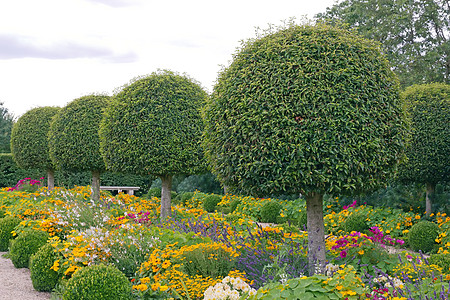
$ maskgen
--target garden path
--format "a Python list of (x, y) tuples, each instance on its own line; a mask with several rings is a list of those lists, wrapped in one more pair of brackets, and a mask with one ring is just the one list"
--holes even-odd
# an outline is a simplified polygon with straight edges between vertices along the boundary
[(22, 269), (15, 268), (10, 259), (3, 257), (6, 252), (0, 252), (0, 300), (47, 300), (51, 298), (51, 294), (44, 292), (38, 292), (34, 290), (32, 284), (30, 276), (30, 270), (26, 268), (20, 268)]

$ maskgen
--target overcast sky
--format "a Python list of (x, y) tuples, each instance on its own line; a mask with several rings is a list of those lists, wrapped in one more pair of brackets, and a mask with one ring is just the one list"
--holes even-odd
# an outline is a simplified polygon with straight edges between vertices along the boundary
[(201, 83), (206, 90), (210, 93), (222, 65), (228, 65), (241, 40), (255, 37), (255, 27), (267, 28), (268, 24), (280, 25), (282, 21), (294, 17), (299, 21), (305, 16), (310, 18), (334, 4), (334, 0), (152, 0), (0, 0), (0, 100), (16, 118), (32, 108), (43, 106), (62, 106), (79, 97), (93, 93), (106, 93), (111, 95), (113, 91), (135, 77), (151, 73), (161, 68), (187, 74)]

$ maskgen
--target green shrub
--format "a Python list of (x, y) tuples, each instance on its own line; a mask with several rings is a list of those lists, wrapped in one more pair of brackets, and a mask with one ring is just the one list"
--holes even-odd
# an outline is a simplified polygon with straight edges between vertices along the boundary
[(295, 223), (300, 229), (301, 230), (306, 230), (307, 228), (307, 214), (306, 209), (303, 209), (300, 213), (297, 219), (296, 221), (295, 219)]
[(421, 221), (412, 226), (409, 232), (408, 237), (409, 244), (414, 251), (418, 251), (420, 250), (424, 252), (428, 252), (432, 250), (434, 246), (436, 237), (438, 237), (439, 229), (438, 225), (432, 222), (428, 221)]
[(225, 215), (225, 220), (230, 223), (232, 224), (233, 223), (239, 220), (241, 217), (240, 215), (232, 213)]
[(429, 264), (433, 264), (438, 266), (442, 268), (444, 274), (449, 274), (450, 272), (450, 255), (448, 254), (441, 253), (439, 254), (432, 254), (428, 260)]
[(48, 233), (43, 231), (31, 229), (32, 230), (23, 231), (16, 239), (11, 242), (10, 250), (9, 254), (13, 264), (17, 268), (26, 268), (29, 266), (29, 262), (31, 255), (36, 253), (39, 249), (41, 247), (46, 244), (49, 237)]
[(65, 290), (63, 294), (63, 300), (107, 300), (111, 299), (120, 300), (125, 300), (132, 299), (131, 285), (125, 275), (116, 268), (111, 266), (101, 264), (86, 267), (76, 272), (71, 279), (69, 279)]
[(35, 254), (31, 255), (30, 260), (29, 269), (30, 267), (31, 278), (34, 289), (38, 291), (45, 291), (49, 292), (53, 290), (58, 282), (60, 277), (58, 273), (54, 270), (50, 269), (58, 258), (58, 254), (54, 250), (54, 249), (50, 243), (47, 243), (41, 247)]
[(203, 207), (207, 212), (214, 212), (216, 208), (218, 203), (221, 202), (222, 198), (220, 195), (211, 194), (204, 198)]
[(352, 213), (352, 214), (348, 216), (342, 225), (342, 229), (346, 232), (353, 232), (351, 231), (363, 232), (368, 231), (369, 227), (366, 221), (366, 216), (362, 214), (356, 213)]
[(15, 217), (8, 216), (1, 219), (0, 220), (0, 251), (8, 251), (9, 243), (10, 240), (14, 238), (12, 232), (17, 225), (21, 222), (21, 219), (16, 217)]
[(241, 200), (239, 199), (234, 199), (230, 204), (230, 212), (232, 213), (236, 210), (237, 206), (241, 203)]
[(218, 247), (217, 244), (200, 244), (192, 250), (184, 252), (181, 258), (185, 272), (190, 276), (200, 275), (204, 277), (209, 277), (213, 278), (224, 277), (235, 267), (234, 259), (230, 252), (221, 247)]
[(4, 218), (6, 215), (5, 216), (5, 211), (1, 210), (0, 211), (0, 218)]
[(271, 201), (269, 201), (264, 204), (261, 209), (260, 216), (261, 214), (261, 222), (266, 223), (276, 223), (277, 219), (277, 218), (280, 214), (280, 210), (282, 209), (282, 205), (277, 202)]
[(185, 205), (188, 201), (188, 200), (192, 199), (193, 195), (194, 197), (194, 192), (185, 192), (179, 195), (181, 195), (180, 197), (180, 201), (182, 205)]
[(155, 187), (154, 188), (150, 188), (147, 194), (147, 197), (150, 198), (154, 197), (161, 198), (161, 188)]

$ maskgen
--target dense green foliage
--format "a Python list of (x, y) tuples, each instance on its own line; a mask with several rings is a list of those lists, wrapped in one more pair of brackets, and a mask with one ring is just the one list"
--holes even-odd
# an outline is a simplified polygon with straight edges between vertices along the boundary
[(277, 219), (277, 218), (280, 214), (281, 208), (282, 210), (282, 205), (279, 203), (275, 201), (270, 201), (265, 203), (262, 207), (260, 212), (261, 218), (261, 222), (266, 223), (276, 223)]
[(10, 240), (14, 239), (12, 232), (17, 225), (21, 222), (21, 219), (16, 217), (7, 216), (5, 217), (0, 219), (0, 251), (8, 251)]
[(206, 211), (211, 213), (215, 211), (219, 202), (221, 202), (222, 198), (220, 195), (210, 194), (212, 195), (208, 195), (203, 201), (203, 207)]
[(3, 106), (5, 104), (2, 102), (0, 102), (0, 153), (7, 153), (11, 152), (10, 147), (11, 132), (14, 122), (14, 118), (12, 114), (10, 114), (7, 108)]
[(185, 76), (178, 75), (168, 71), (162, 71), (137, 80), (126, 86), (114, 96), (112, 103), (107, 109), (100, 129), (101, 141), (101, 150), (108, 168), (117, 171), (146, 175), (151, 174), (159, 176), (195, 173), (202, 165), (202, 152), (199, 144), (202, 130), (202, 122), (200, 114), (200, 110), (206, 99), (207, 95), (196, 82)]
[(442, 268), (443, 272), (444, 273), (448, 273), (450, 270), (450, 254), (447, 254), (441, 253), (439, 254), (432, 254), (428, 260), (429, 263), (432, 264), (436, 265)]
[(200, 143), (203, 125), (200, 111), (206, 100), (207, 94), (193, 79), (167, 71), (160, 71), (145, 77), (137, 79), (125, 86), (115, 95), (111, 104), (107, 109), (100, 128), (101, 146), (101, 151), (108, 169), (119, 172), (125, 172), (144, 175), (152, 174), (161, 178), (162, 183), (161, 204), (161, 217), (166, 218), (171, 212), (170, 193), (173, 176), (179, 174), (192, 174), (204, 170), (205, 166), (202, 149)]
[(28, 268), (31, 255), (35, 254), (42, 246), (46, 244), (49, 237), (49, 234), (45, 231), (30, 229), (19, 234), (17, 238), (11, 241), (11, 244), (9, 253), (11, 260), (13, 264), (16, 268)]
[(450, 182), (450, 84), (445, 84), (435, 83), (433, 84), (415, 85), (407, 88), (402, 95), (405, 100), (406, 106), (411, 119), (412, 135), (411, 140), (407, 148), (406, 153), (408, 161), (400, 166), (400, 180), (416, 183), (430, 183), (435, 184), (439, 182)]
[(26, 169), (41, 169), (43, 170), (54, 169), (52, 162), (49, 155), (48, 134), (52, 119), (58, 112), (61, 109), (57, 107), (38, 107), (28, 111), (19, 118), (12, 128), (11, 141), (11, 152), (15, 161), (19, 167)]
[(23, 169), (18, 167), (16, 163), (13, 159), (12, 154), (8, 153), (0, 153), (0, 187), (14, 187), (19, 180), (26, 178), (30, 178), (37, 179), (43, 177), (46, 173), (37, 169)]
[(51, 244), (47, 243), (40, 248), (35, 254), (31, 255), (30, 260), (29, 266), (31, 279), (32, 283), (34, 289), (38, 291), (43, 291), (50, 292), (54, 289), (60, 278), (59, 274), (51, 268), (58, 257)]
[(344, 0), (336, 3), (324, 13), (319, 14), (315, 17), (320, 20), (327, 20), (336, 23), (342, 22), (348, 24), (351, 28), (355, 28), (364, 36), (382, 43), (388, 58), (398, 75), (403, 86), (408, 86), (414, 84), (438, 82), (450, 83), (450, 46), (449, 42), (450, 34), (450, 5), (448, 1), (442, 0), (387, 1), (382, 0)]
[(342, 229), (346, 232), (350, 233), (353, 231), (361, 232), (365, 233), (369, 228), (369, 227), (366, 221), (366, 216), (362, 214), (358, 213), (352, 213), (351, 215), (347, 217), (342, 225)]
[(116, 268), (112, 266), (108, 266), (101, 264), (86, 267), (76, 272), (68, 282), (63, 295), (63, 300), (107, 300), (111, 299), (122, 300), (127, 300), (132, 299), (131, 285), (125, 275)]
[(339, 194), (352, 190), (363, 190), (375, 188), (391, 176), (399, 160), (403, 157), (404, 117), (399, 97), (399, 89), (396, 78), (377, 44), (362, 38), (352, 32), (323, 25), (313, 26), (293, 26), (245, 43), (236, 55), (230, 66), (221, 72), (205, 112), (206, 125), (205, 146), (213, 172), (224, 185), (246, 191), (254, 195), (267, 195), (275, 192), (308, 193), (312, 191), (323, 193)]
[(438, 236), (439, 230), (438, 224), (428, 221), (421, 221), (411, 227), (408, 234), (408, 241), (411, 248), (415, 251), (429, 252), (434, 248), (435, 240)]
[(61, 169), (75, 171), (105, 171), (105, 166), (99, 150), (100, 144), (98, 133), (99, 127), (103, 112), (108, 103), (109, 96), (97, 95), (89, 95), (74, 100), (61, 109), (52, 122), (50, 127), (49, 136), (49, 144), (50, 156), (53, 162)]

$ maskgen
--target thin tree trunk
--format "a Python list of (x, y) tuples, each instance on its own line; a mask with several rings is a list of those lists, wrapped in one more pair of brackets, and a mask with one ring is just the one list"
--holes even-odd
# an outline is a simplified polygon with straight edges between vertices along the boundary
[(48, 190), (53, 190), (54, 188), (54, 170), (50, 169), (48, 169), (47, 172), (47, 184)]
[(170, 175), (166, 175), (168, 176), (162, 176), (160, 177), (162, 182), (161, 193), (161, 209), (160, 216), (161, 220), (163, 220), (167, 218), (167, 217), (171, 215), (171, 194), (172, 180), (172, 176)]
[(427, 183), (426, 186), (426, 215), (429, 216), (432, 212), (432, 196), (434, 195), (435, 191), (435, 184), (431, 183)]
[(98, 171), (92, 171), (92, 175), (91, 194), (91, 198), (95, 201), (99, 201), (100, 199), (100, 172)]
[(308, 259), (310, 276), (316, 273), (324, 273), (326, 260), (325, 251), (324, 221), (323, 218), (323, 194), (315, 193), (310, 193), (306, 195), (307, 215), (308, 246)]

